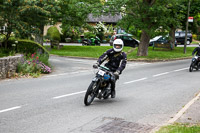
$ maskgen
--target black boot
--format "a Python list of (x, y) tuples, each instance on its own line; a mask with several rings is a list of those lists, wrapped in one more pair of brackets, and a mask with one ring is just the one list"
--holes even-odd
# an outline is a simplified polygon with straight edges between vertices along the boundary
[(112, 90), (111, 93), (111, 98), (115, 98), (115, 94), (116, 94), (115, 90)]
[(115, 82), (111, 82), (111, 98), (115, 98), (116, 93), (115, 88)]

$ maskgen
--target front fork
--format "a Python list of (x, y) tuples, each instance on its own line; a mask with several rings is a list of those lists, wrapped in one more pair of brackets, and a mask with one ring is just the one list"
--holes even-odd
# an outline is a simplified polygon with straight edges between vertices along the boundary
[(96, 82), (96, 87), (94, 91), (93, 91), (95, 96), (97, 96), (100, 88), (101, 82), (101, 81), (100, 77), (97, 76), (93, 78), (92, 81), (95, 82)]

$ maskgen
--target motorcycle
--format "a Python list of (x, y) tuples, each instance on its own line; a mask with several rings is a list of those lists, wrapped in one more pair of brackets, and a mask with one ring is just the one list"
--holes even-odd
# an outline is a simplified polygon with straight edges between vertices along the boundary
[(83, 39), (82, 46), (87, 46), (91, 45), (92, 46), (96, 46), (96, 45), (100, 46), (100, 39), (96, 36), (95, 38), (85, 39)]
[(190, 63), (189, 71), (192, 72), (194, 68), (197, 70), (200, 68), (200, 56), (197, 56), (197, 55), (193, 57), (192, 60), (191, 65)]
[(86, 106), (90, 105), (93, 101), (95, 97), (100, 99), (104, 98), (105, 99), (109, 98), (109, 97), (111, 94), (111, 85), (110, 80), (116, 80), (114, 79), (115, 77), (111, 71), (107, 67), (99, 65), (98, 70), (95, 77), (92, 80), (92, 81), (87, 90), (84, 98), (84, 103)]

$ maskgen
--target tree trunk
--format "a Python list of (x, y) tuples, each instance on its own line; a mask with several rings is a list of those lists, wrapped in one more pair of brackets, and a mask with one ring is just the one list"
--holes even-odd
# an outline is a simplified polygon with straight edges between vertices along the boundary
[(138, 51), (137, 55), (140, 56), (148, 56), (148, 49), (150, 38), (150, 37), (146, 31), (144, 30), (142, 30), (141, 37), (140, 41), (141, 39), (141, 41), (139, 45)]
[(9, 32), (6, 34), (6, 38), (4, 42), (3, 41), (5, 48), (6, 50), (8, 46), (7, 47), (8, 43), (8, 39), (10, 38), (11, 32)]
[(43, 45), (43, 36), (40, 34), (36, 34), (35, 38), (35, 42), (39, 43), (39, 44)]
[(172, 49), (174, 49), (175, 45), (175, 30), (177, 30), (173, 27), (172, 27), (169, 33), (170, 38), (170, 42), (169, 40), (170, 44), (172, 44)]
[(43, 35), (44, 31), (43, 33), (44, 29), (44, 25), (42, 23), (40, 26), (40, 33), (38, 34), (36, 34), (35, 41), (40, 44), (43, 45)]

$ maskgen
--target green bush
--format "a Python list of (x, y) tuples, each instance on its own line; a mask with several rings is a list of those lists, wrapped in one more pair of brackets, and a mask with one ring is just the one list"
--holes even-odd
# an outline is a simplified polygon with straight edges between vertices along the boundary
[(91, 32), (85, 32), (84, 34), (84, 38), (88, 38), (89, 40), (89, 38), (93, 38), (97, 36), (93, 33)]
[(27, 55), (33, 53), (35, 53), (39, 51), (48, 55), (49, 55), (49, 52), (41, 45), (40, 44), (30, 40), (24, 40), (10, 39), (8, 42), (9, 45), (8, 45), (10, 49), (14, 50), (18, 53), (21, 53)]
[(47, 38), (52, 41), (59, 41), (60, 43), (61, 39), (61, 36), (59, 30), (58, 31), (57, 27), (53, 26), (49, 28), (48, 27), (47, 34)]
[(200, 35), (197, 35), (197, 40), (199, 40), (200, 42)]
[(0, 57), (13, 56), (15, 55), (15, 51), (9, 49), (1, 48), (0, 49)]
[(0, 42), (3, 42), (5, 40), (6, 36), (4, 35), (0, 35)]
[(192, 38), (196, 40), (197, 40), (197, 35), (196, 34), (192, 34)]

